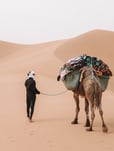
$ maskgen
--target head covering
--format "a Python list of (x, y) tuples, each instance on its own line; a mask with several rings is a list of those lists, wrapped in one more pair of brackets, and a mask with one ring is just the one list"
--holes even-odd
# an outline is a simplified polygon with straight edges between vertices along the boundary
[(30, 78), (34, 78), (35, 74), (35, 72), (34, 71), (30, 71), (28, 74), (29, 79)]

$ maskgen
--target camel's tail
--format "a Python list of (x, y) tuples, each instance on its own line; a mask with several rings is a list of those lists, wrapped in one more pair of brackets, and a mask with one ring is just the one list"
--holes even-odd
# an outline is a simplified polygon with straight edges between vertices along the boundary
[(94, 104), (95, 108), (99, 108), (99, 106), (101, 102), (100, 97), (99, 86), (96, 84), (94, 84)]

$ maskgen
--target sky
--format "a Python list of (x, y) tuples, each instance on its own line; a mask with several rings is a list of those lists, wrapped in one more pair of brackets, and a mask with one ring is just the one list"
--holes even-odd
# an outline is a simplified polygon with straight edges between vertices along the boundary
[(114, 31), (114, 0), (0, 0), (0, 40), (3, 41), (7, 41), (17, 43), (32, 44), (41, 43), (51, 41), (66, 39), (76, 37), (86, 32), (97, 29), (101, 29), (105, 30)]

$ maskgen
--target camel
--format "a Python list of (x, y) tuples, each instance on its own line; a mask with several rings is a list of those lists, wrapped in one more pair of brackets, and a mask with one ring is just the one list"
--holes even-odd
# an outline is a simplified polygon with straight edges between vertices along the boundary
[[(104, 121), (103, 114), (102, 106), (101, 102), (102, 98), (102, 90), (101, 85), (97, 76), (94, 69), (92, 67), (88, 66), (85, 66), (79, 70), (81, 70), (81, 76), (80, 81), (77, 88), (72, 90), (74, 99), (76, 104), (76, 114), (74, 120), (73, 119), (72, 124), (78, 124), (78, 115), (80, 110), (79, 101), (79, 96), (81, 96), (85, 98), (85, 105), (86, 121), (85, 126), (88, 127), (87, 131), (93, 131), (93, 124), (95, 117), (95, 109), (97, 108), (101, 117), (102, 124), (102, 128), (103, 132), (108, 132), (108, 129)], [(90, 105), (91, 115), (91, 121), (90, 123), (89, 116), (89, 107)]]

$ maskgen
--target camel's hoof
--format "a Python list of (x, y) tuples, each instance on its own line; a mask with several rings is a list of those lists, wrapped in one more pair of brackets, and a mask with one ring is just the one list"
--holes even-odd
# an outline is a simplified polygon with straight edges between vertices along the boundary
[(103, 128), (103, 132), (107, 133), (108, 131), (108, 130), (107, 126), (104, 126)]
[(90, 127), (90, 122), (88, 118), (86, 121), (85, 127)]
[(73, 124), (78, 124), (78, 120), (76, 119), (75, 119), (70, 123)]
[(88, 128), (87, 130), (86, 128), (86, 131), (91, 132), (93, 131), (92, 128)]

